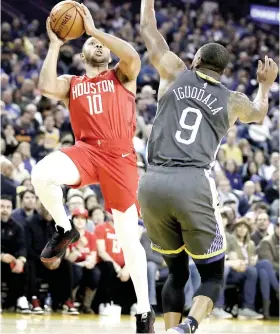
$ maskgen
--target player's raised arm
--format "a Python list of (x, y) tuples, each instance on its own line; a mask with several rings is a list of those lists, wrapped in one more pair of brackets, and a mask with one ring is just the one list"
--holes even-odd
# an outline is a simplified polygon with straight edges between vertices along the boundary
[(175, 77), (178, 73), (186, 68), (186, 66), (184, 63), (177, 55), (170, 51), (169, 47), (164, 38), (157, 29), (157, 25), (154, 8), (154, 0), (142, 0), (141, 5), (140, 32), (145, 42), (148, 52), (150, 60), (153, 65), (158, 71), (162, 79), (171, 79)]
[(230, 96), (229, 103), (229, 117), (230, 125), (233, 125), (237, 119), (244, 123), (258, 122), (262, 122), (267, 113), (268, 109), (268, 97), (269, 91), (277, 76), (278, 72), (278, 67), (276, 63), (270, 58), (269, 59), (266, 55), (264, 64), (259, 60), (257, 72), (257, 79), (259, 86), (257, 94), (254, 101), (250, 101), (248, 97), (242, 93), (236, 92), (232, 92)]
[(134, 48), (128, 43), (119, 38), (116, 37), (99, 30), (95, 27), (93, 19), (87, 7), (81, 4), (77, 8), (83, 17), (84, 21), (85, 28), (88, 35), (92, 36), (98, 40), (113, 52), (120, 60), (118, 67), (121, 71), (123, 75), (127, 76), (128, 82), (136, 79), (139, 73), (141, 67), (141, 63), (140, 58), (138, 54)]
[(64, 42), (58, 38), (52, 30), (50, 26), (50, 17), (47, 20), (47, 32), (50, 39), (50, 43), (48, 52), (40, 73), (38, 86), (41, 91), (43, 95), (49, 98), (57, 100), (67, 100), (69, 92), (71, 75), (64, 75), (57, 78), (57, 64), (60, 47), (62, 46)]

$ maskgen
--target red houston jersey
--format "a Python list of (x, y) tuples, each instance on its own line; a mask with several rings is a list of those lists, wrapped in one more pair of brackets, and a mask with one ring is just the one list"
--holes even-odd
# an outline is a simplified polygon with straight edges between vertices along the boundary
[(85, 75), (72, 77), (70, 85), (69, 108), (72, 127), (76, 141), (80, 140), (86, 142), (93, 139), (132, 139), (136, 128), (136, 110), (134, 94), (125, 88), (119, 80), (114, 69), (104, 71), (94, 78), (90, 78)]

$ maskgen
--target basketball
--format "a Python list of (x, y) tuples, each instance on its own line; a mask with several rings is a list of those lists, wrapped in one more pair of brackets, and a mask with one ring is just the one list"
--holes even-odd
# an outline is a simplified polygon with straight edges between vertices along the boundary
[(84, 26), (83, 19), (76, 7), (77, 7), (77, 3), (73, 1), (62, 1), (57, 4), (52, 10), (50, 14), (51, 28), (60, 39), (65, 40), (70, 40), (75, 39), (81, 36), (85, 31)]

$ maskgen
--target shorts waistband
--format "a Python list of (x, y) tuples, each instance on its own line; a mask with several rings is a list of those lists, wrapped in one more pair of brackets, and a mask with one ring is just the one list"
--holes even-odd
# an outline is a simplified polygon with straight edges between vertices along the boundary
[(99, 147), (134, 147), (132, 139), (88, 139), (84, 141), (84, 142), (90, 145), (91, 145)]
[(206, 170), (202, 167), (188, 166), (172, 166), (154, 165), (148, 165), (147, 169), (153, 171), (153, 170), (157, 171), (161, 171), (165, 172), (166, 171), (174, 172), (183, 171), (188, 171), (192, 170), (201, 171)]

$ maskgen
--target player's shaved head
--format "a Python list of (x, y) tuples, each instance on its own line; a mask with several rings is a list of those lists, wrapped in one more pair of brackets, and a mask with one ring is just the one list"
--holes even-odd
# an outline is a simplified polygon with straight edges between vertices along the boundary
[(223, 46), (221, 44), (215, 43), (209, 43), (204, 45), (197, 51), (197, 52), (194, 59), (192, 64), (192, 68), (196, 69), (203, 68), (211, 70), (216, 72), (220, 74), (222, 74), (228, 63), (230, 59), (229, 53), (227, 49)]

